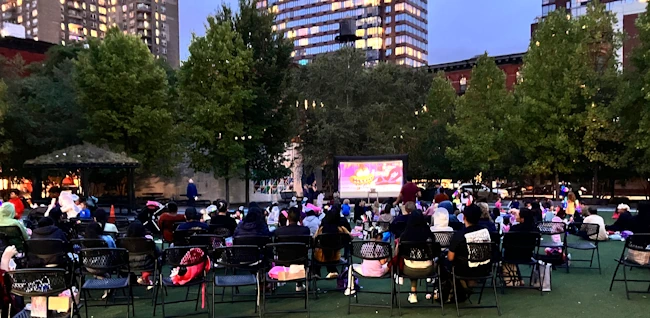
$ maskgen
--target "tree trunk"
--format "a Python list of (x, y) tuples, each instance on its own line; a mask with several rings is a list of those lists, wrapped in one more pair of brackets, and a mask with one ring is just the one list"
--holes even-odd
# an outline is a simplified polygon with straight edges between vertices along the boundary
[(610, 183), (610, 199), (613, 199), (615, 196), (615, 187), (616, 179), (611, 179), (611, 177), (609, 181)]
[(560, 193), (559, 177), (559, 173), (557, 172), (555, 172), (554, 177), (554, 182), (555, 182), (554, 186), (555, 190), (555, 194), (554, 195), (555, 199), (559, 199)]
[(226, 193), (225, 198), (226, 196), (226, 202), (230, 203), (230, 193), (229, 182), (230, 178), (226, 177), (225, 179), (226, 183)]
[(593, 199), (598, 198), (599, 190), (598, 171), (598, 166), (596, 163), (593, 168), (593, 178), (592, 193), (592, 197), (595, 198)]
[(250, 172), (249, 165), (250, 164), (246, 163), (245, 168), (245, 201), (246, 205), (248, 205), (250, 201), (250, 192), (249, 194), (250, 188)]

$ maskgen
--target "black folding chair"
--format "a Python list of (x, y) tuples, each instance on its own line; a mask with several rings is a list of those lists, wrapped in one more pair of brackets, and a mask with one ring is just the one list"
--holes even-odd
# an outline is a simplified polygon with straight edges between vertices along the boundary
[[(90, 291), (97, 290), (103, 291), (108, 290), (112, 291), (128, 289), (130, 296), (126, 298), (127, 312), (127, 317), (129, 317), (129, 306), (131, 307), (133, 315), (135, 315), (132, 287), (130, 283), (129, 277), (120, 277), (123, 272), (130, 272), (128, 250), (119, 248), (92, 248), (90, 249), (82, 249), (80, 254), (81, 262), (87, 273), (94, 275), (96, 276), (90, 279), (86, 279), (81, 288), (81, 292), (85, 292), (84, 305), (87, 318), (88, 316), (88, 301), (90, 297)], [(106, 296), (106, 302), (103, 306), (107, 306), (108, 300)], [(93, 305), (97, 307), (102, 305)]]
[(312, 276), (312, 281), (314, 285), (314, 294), (317, 298), (318, 288), (317, 284), (319, 280), (328, 278), (320, 278), (320, 268), (324, 266), (342, 267), (344, 268), (349, 266), (349, 255), (345, 255), (345, 251), (350, 251), (345, 247), (348, 247), (351, 241), (350, 235), (346, 233), (334, 233), (330, 234), (319, 234), (314, 240), (314, 254), (319, 253), (325, 257), (336, 255), (340, 255), (341, 250), (344, 250), (344, 253), (338, 260), (330, 261), (318, 261), (313, 255), (312, 260)]
[(0, 226), (0, 242), (2, 247), (11, 246), (11, 245), (15, 246), (18, 252), (21, 253), (25, 252), (25, 241), (22, 230), (17, 226)]
[[(303, 265), (305, 273), (305, 276), (285, 280), (273, 279), (266, 272), (264, 275), (264, 282), (267, 284), (273, 284), (293, 282), (300, 284), (304, 282), (305, 286), (304, 293), (304, 310), (266, 311), (266, 300), (272, 297), (267, 297), (265, 292), (261, 293), (262, 315), (269, 313), (275, 314), (280, 313), (299, 313), (306, 312), (309, 318), (309, 279), (310, 275), (309, 270), (309, 246), (303, 243), (295, 242), (287, 242), (283, 243), (277, 243), (267, 244), (265, 254), (268, 257), (267, 264), (274, 264), (278, 266), (290, 267), (292, 265)], [(279, 298), (286, 298), (288, 295), (283, 295)]]
[(216, 225), (211, 225), (213, 224), (209, 225), (209, 231), (212, 235), (213, 234), (224, 237), (230, 237), (234, 234), (232, 233), (231, 233), (230, 229)]
[[(458, 301), (458, 291), (457, 280), (461, 279), (466, 281), (471, 280), (483, 282), (479, 295), (478, 304), (480, 304), (484, 288), (486, 284), (487, 280), (491, 280), (495, 298), (495, 306), (480, 306), (464, 307), (464, 309), (479, 308), (497, 308), (498, 314), (501, 315), (501, 313), (498, 301), (498, 296), (496, 288), (495, 251), (498, 245), (494, 242), (487, 242), (485, 243), (467, 243), (468, 252), (468, 256), (466, 260), (457, 260), (464, 263), (462, 272), (457, 276), (457, 267), (455, 264), (452, 268), (453, 285), (455, 302), (458, 316), (460, 316), (460, 309)], [(469, 262), (482, 264), (476, 267), (470, 267)], [(472, 289), (469, 294), (473, 293)]]
[(191, 236), (201, 234), (207, 234), (207, 230), (178, 230), (178, 229), (174, 231), (173, 235), (174, 239), (174, 243), (173, 241), (175, 247), (180, 246), (186, 246), (190, 245), (189, 241)]
[[(191, 287), (198, 286), (195, 308), (195, 312), (188, 313), (187, 315), (201, 314), (198, 310), (198, 305), (201, 298), (200, 295), (202, 288), (207, 282), (208, 272), (204, 269), (201, 275), (188, 282), (183, 285), (175, 285), (170, 277), (164, 277), (161, 270), (159, 274), (159, 281), (160, 285), (154, 294), (156, 301), (154, 305), (154, 316), (158, 305), (162, 305), (163, 318), (169, 317), (165, 315), (165, 305), (179, 303), (188, 301), (189, 291)], [(203, 246), (175, 246), (164, 249), (162, 256), (162, 266), (166, 265), (171, 268), (179, 268), (181, 269), (201, 264), (205, 264), (208, 260), (208, 254), (207, 247)], [(187, 288), (186, 296), (184, 300), (170, 302), (165, 300), (165, 296), (168, 288)], [(188, 261), (184, 257), (192, 251), (201, 253), (201, 257)], [(159, 304), (157, 300), (158, 294), (161, 294), (162, 303)], [(208, 316), (210, 316), (210, 306), (208, 306)]]
[(552, 239), (552, 235), (560, 235), (564, 236), (567, 230), (567, 225), (563, 222), (541, 222), (536, 225), (542, 236), (542, 240), (540, 246), (542, 248), (563, 248), (567, 240), (563, 240), (559, 242), (554, 242)]
[[(630, 297), (629, 294), (634, 293), (650, 293), (650, 284), (647, 290), (643, 291), (637, 290), (630, 290), (628, 286), (628, 282), (635, 282), (650, 283), (650, 280), (630, 279), (627, 278), (627, 268), (633, 268), (650, 269), (650, 264), (646, 263), (650, 258), (650, 252), (647, 248), (650, 243), (650, 234), (634, 234), (626, 239), (626, 240), (623, 250), (619, 259), (615, 259), (617, 266), (611, 280), (609, 291), (611, 291), (615, 281), (618, 282), (623, 281), (625, 285), (626, 296), (629, 301)], [(623, 279), (616, 279), (617, 273), (621, 265), (623, 268)]]
[[(126, 249), (129, 254), (129, 272), (123, 272), (128, 275), (141, 275), (147, 271), (155, 289), (157, 285), (155, 281), (159, 270), (158, 256), (155, 242), (143, 237), (127, 237), (125, 238), (119, 238), (116, 243), (117, 247)], [(152, 305), (156, 298), (152, 297)]]
[[(580, 267), (570, 266), (574, 268), (589, 269), (597, 269), (592, 267), (595, 253), (597, 256), (599, 275), (601, 271), (600, 257), (597, 237), (600, 229), (598, 224), (586, 223), (573, 223), (578, 230), (579, 241), (575, 242), (566, 242), (566, 255), (570, 254), (568, 249), (572, 249), (586, 251), (591, 250), (592, 252), (590, 259), (582, 259), (572, 258), (570, 263), (583, 262), (589, 262), (589, 267)], [(569, 266), (567, 266), (567, 274), (569, 271)], [(565, 240), (569, 239), (565, 236)]]
[(455, 232), (451, 231), (441, 231), (439, 232), (433, 232), (434, 235), (436, 240), (440, 245), (442, 249), (450, 248), (449, 247), (451, 243), (451, 240)]
[(233, 245), (253, 245), (257, 246), (261, 249), (262, 249), (268, 244), (271, 242), (271, 237), (267, 236), (256, 236), (253, 235), (249, 236), (240, 236), (234, 237), (233, 241)]
[[(229, 247), (220, 247), (214, 250), (221, 256), (214, 261), (220, 267), (225, 268), (222, 274), (215, 273), (212, 289), (212, 304), (251, 302), (255, 302), (255, 311), (256, 315), (238, 316), (239, 317), (261, 317), (262, 313), (260, 307), (262, 290), (261, 289), (260, 269), (262, 265), (261, 251), (259, 247), (255, 245), (236, 245)], [(251, 300), (235, 299), (235, 293), (233, 289), (246, 286), (255, 286), (256, 290), (255, 300)], [(220, 302), (215, 302), (215, 292), (216, 288), (222, 288), (222, 297)], [(225, 290), (227, 287), (231, 287), (231, 300), (224, 303)], [(216, 311), (216, 307), (213, 311), (213, 318)], [(244, 296), (239, 293), (238, 296)]]
[[(442, 291), (442, 283), (440, 277), (440, 267), (438, 263), (441, 248), (439, 242), (416, 242), (400, 241), (398, 249), (398, 255), (403, 261), (420, 262), (426, 262), (430, 261), (432, 263), (433, 269), (431, 273), (421, 276), (410, 276), (399, 270), (399, 265), (397, 271), (397, 276), (401, 278), (407, 278), (411, 280), (418, 279), (431, 279), (431, 281), (438, 281), (438, 285), (439, 291)], [(400, 295), (401, 291), (399, 286), (397, 286), (397, 302), (401, 317), (401, 300)], [(427, 290), (416, 292), (419, 294), (429, 294), (428, 287), (428, 283), (426, 286)], [(444, 315), (444, 301), (440, 302), (441, 313)], [(434, 297), (431, 297), (431, 304), (434, 304)]]
[[(11, 272), (12, 279), (11, 290), (12, 294), (22, 297), (46, 297), (46, 308), (49, 306), (48, 301), (50, 296), (57, 296), (62, 292), (68, 290), (71, 296), (72, 305), (70, 311), (70, 317), (75, 316), (80, 318), (80, 314), (78, 309), (78, 305), (72, 289), (72, 284), (69, 284), (68, 275), (64, 269), (52, 268), (41, 268), (37, 269), (19, 269)], [(14, 317), (21, 317), (23, 316), (30, 317), (29, 311), (23, 310)], [(62, 314), (56, 312), (48, 311), (47, 317), (58, 317)]]
[(89, 224), (93, 222), (92, 220), (82, 220), (74, 224), (74, 232), (80, 237), (84, 237), (85, 235), (85, 231), (88, 225)]
[[(352, 275), (352, 281), (356, 278), (362, 279), (388, 279), (390, 282), (390, 292), (366, 290), (359, 290), (355, 292), (351, 288), (348, 300), (348, 315), (350, 314), (352, 306), (359, 307), (382, 308), (389, 308), (391, 317), (396, 300), (396, 294), (393, 276), (394, 276), (394, 266), (381, 277), (372, 277), (366, 276), (354, 269), (355, 265), (350, 265), (348, 270)], [(370, 241), (352, 241), (351, 248), (350, 263), (354, 264), (354, 258), (358, 259), (360, 264), (366, 260), (371, 261), (392, 260), (393, 254), (390, 242)], [(371, 294), (391, 295), (391, 301), (390, 305), (369, 304), (359, 304), (359, 295), (361, 292)], [(351, 298), (355, 297), (355, 303), (352, 303)], [(351, 284), (350, 279), (347, 284)]]
[[(542, 281), (541, 268), (536, 259), (537, 257), (536, 252), (539, 248), (541, 237), (540, 233), (536, 232), (511, 232), (503, 234), (501, 270), (497, 270), (502, 282), (502, 293), (505, 293), (505, 287), (539, 288), (541, 294), (543, 295), (542, 288)], [(515, 282), (520, 283), (522, 277), (521, 272), (520, 265), (527, 265), (532, 267), (531, 273), (528, 277), (529, 281), (529, 286), (516, 286)], [(533, 278), (535, 269), (538, 270), (539, 287), (533, 286)], [(507, 286), (506, 279), (512, 282), (511, 286)]]

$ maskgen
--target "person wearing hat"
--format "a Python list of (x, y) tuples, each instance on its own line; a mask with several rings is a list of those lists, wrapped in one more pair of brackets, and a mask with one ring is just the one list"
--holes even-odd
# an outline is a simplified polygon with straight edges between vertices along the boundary
[(626, 204), (619, 204), (615, 213), (615, 215), (618, 214), (615, 223), (612, 225), (606, 225), (606, 230), (615, 232), (619, 231), (620, 232), (633, 229), (634, 224), (633, 217), (630, 211), (630, 207)]

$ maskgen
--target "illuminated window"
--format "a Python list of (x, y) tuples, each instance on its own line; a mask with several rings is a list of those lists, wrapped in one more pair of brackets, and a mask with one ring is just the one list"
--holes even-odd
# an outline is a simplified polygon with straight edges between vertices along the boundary
[(305, 46), (309, 44), (309, 40), (308, 38), (304, 38), (297, 41), (299, 42), (298, 45), (301, 46)]

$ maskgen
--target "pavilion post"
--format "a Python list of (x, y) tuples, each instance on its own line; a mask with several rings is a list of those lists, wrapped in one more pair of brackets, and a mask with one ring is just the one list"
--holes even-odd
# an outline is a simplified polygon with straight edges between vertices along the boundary
[(43, 189), (42, 184), (42, 169), (34, 169), (34, 178), (32, 186), (32, 191), (31, 195), (33, 199), (42, 199), (42, 193)]
[(128, 209), (129, 213), (131, 213), (133, 208), (134, 208), (135, 196), (134, 175), (134, 168), (129, 168), (128, 171), (127, 183), (128, 191), (127, 189), (128, 201), (128, 205), (129, 205)]

